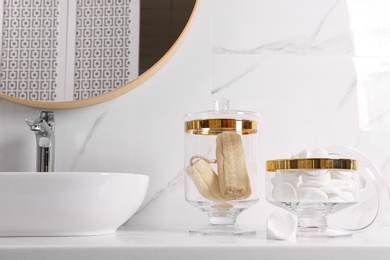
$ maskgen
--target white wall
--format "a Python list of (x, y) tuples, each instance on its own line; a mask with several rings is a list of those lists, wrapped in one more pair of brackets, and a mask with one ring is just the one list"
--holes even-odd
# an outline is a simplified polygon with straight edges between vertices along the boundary
[[(112, 101), (86, 108), (63, 111), (56, 111), (56, 171), (107, 171), (140, 173), (149, 175), (151, 182), (142, 211), (129, 221), (128, 225), (194, 225), (207, 223), (206, 216), (185, 202), (181, 172), (183, 165), (184, 140), (183, 119), (185, 113), (210, 109), (212, 100), (219, 97), (230, 98), (232, 108), (259, 112), (262, 116), (260, 135), (262, 160), (288, 157), (304, 148), (326, 147), (337, 144), (353, 146), (366, 153), (380, 167), (387, 168), (385, 175), (390, 180), (390, 50), (390, 19), (385, 10), (390, 10), (388, 1), (350, 0), (299, 0), (295, 1), (281, 0), (200, 0), (198, 13), (190, 32), (180, 49), (163, 69), (140, 87)], [(36, 116), (36, 109), (25, 107), (0, 100), (0, 171), (35, 171), (35, 138), (25, 124), (23, 119)], [(242, 214), (238, 220), (239, 224), (262, 225), (273, 208), (266, 203), (264, 196), (258, 204)]]

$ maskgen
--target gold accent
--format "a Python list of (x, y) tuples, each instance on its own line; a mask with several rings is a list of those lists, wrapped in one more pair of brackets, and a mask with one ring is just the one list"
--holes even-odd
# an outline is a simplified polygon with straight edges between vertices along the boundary
[(216, 135), (222, 132), (227, 131), (235, 131), (244, 135), (257, 133), (258, 129), (258, 125), (256, 121), (241, 119), (215, 118), (217, 119), (206, 119), (189, 121), (185, 122), (185, 132), (190, 134), (205, 135)]
[(270, 160), (266, 162), (266, 170), (269, 171), (275, 172), (278, 170), (301, 169), (332, 169), (353, 170), (357, 170), (358, 166), (357, 160), (349, 159), (341, 159), (319, 158), (303, 158), (299, 159), (292, 159), (274, 160)]
[(58, 102), (54, 101), (36, 101), (12, 97), (4, 94), (5, 93), (0, 93), (0, 99), (4, 99), (15, 103), (27, 106), (34, 107), (42, 109), (48, 109), (59, 110), (79, 108), (90, 106), (105, 102), (111, 100), (120, 96), (134, 89), (143, 83), (159, 71), (171, 58), (176, 52), (181, 44), (184, 40), (187, 35), (189, 30), (192, 25), (194, 20), (197, 13), (198, 8), (200, 0), (195, 0), (194, 8), (186, 25), (180, 35), (172, 46), (162, 58), (149, 69), (137, 78), (130, 82), (124, 85), (104, 94), (94, 97), (80, 100), (66, 101), (62, 101)]

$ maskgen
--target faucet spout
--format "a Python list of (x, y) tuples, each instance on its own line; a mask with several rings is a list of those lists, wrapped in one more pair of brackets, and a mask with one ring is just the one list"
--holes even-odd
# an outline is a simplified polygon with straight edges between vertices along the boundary
[(38, 172), (54, 172), (54, 150), (55, 146), (54, 123), (54, 111), (40, 111), (37, 119), (27, 119), (25, 120), (31, 131), (35, 132), (37, 148), (36, 168)]

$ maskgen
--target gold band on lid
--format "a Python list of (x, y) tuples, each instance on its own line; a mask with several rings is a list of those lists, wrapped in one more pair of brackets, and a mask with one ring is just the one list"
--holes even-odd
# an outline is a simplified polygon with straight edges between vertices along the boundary
[(240, 133), (244, 135), (257, 133), (258, 129), (258, 125), (256, 121), (241, 119), (215, 118), (217, 119), (202, 119), (189, 121), (185, 122), (185, 132), (190, 134), (205, 135), (216, 135), (222, 132), (227, 131), (235, 131)]
[(292, 159), (274, 160), (270, 160), (266, 162), (266, 170), (269, 171), (275, 172), (278, 170), (301, 169), (308, 169), (312, 170), (319, 169), (329, 169), (352, 170), (357, 170), (357, 161), (352, 159), (341, 159), (319, 158), (302, 158), (298, 159)]

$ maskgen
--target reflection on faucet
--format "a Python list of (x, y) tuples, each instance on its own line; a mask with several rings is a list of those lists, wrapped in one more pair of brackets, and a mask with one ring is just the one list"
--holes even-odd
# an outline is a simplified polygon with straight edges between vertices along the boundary
[(54, 150), (55, 146), (54, 123), (54, 111), (40, 111), (37, 119), (25, 119), (31, 130), (35, 132), (37, 145), (37, 153), (36, 168), (37, 172), (54, 172)]

